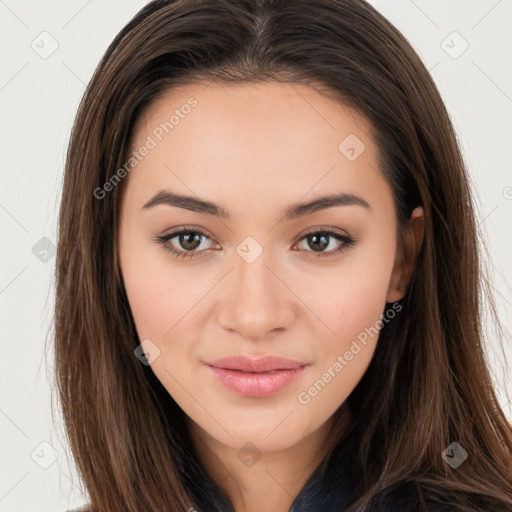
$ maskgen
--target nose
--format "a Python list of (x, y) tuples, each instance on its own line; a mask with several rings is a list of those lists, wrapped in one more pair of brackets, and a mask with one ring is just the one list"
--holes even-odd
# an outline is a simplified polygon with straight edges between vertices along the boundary
[(277, 332), (290, 328), (296, 316), (297, 307), (296, 298), (282, 272), (274, 269), (272, 264), (267, 257), (268, 252), (264, 251), (262, 255), (250, 264), (240, 258), (235, 261), (235, 267), (227, 277), (222, 294), (223, 300), (218, 319), (221, 326), (226, 330), (238, 333), (242, 337), (255, 341), (266, 339)]

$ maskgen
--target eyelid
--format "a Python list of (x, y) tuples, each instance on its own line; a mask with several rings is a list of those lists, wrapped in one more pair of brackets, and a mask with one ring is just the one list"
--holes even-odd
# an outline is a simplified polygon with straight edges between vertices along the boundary
[(310, 234), (319, 233), (325, 233), (325, 232), (333, 234), (337, 234), (341, 236), (344, 236), (348, 238), (352, 238), (347, 232), (339, 228), (336, 228), (332, 226), (323, 225), (325, 226), (315, 226), (311, 228), (307, 228), (306, 230), (302, 232), (297, 235), (297, 239), (301, 239)]
[(204, 229), (189, 225), (185, 225), (170, 230), (160, 235), (154, 236), (154, 241), (162, 246), (164, 250), (165, 250), (176, 256), (183, 257), (191, 256), (192, 257), (196, 257), (206, 252), (206, 250), (198, 251), (185, 251), (177, 249), (167, 249), (166, 246), (171, 240), (181, 234), (190, 232), (201, 235), (203, 237), (211, 241), (215, 244), (214, 238), (207, 233)]
[(301, 233), (297, 236), (297, 241), (294, 245), (294, 247), (311, 234), (327, 234), (341, 243), (341, 244), (338, 248), (323, 252), (308, 251), (306, 250), (297, 252), (304, 252), (306, 258), (329, 258), (338, 255), (356, 244), (359, 239), (354, 236), (350, 235), (346, 232), (338, 228), (334, 228), (331, 226), (316, 226)]
[(209, 234), (205, 229), (190, 225), (185, 225), (177, 228), (173, 228), (167, 231), (162, 234), (155, 237), (155, 239), (161, 239), (165, 238), (168, 239), (183, 233), (187, 232), (187, 233), (191, 232), (199, 234), (213, 241), (214, 237)]

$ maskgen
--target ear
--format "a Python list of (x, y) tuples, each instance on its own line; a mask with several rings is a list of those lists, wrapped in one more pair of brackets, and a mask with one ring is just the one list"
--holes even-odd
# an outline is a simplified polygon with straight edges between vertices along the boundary
[(391, 276), (387, 293), (387, 302), (391, 303), (402, 299), (405, 295), (409, 282), (414, 270), (417, 257), (422, 247), (424, 234), (424, 214), (423, 207), (418, 206), (412, 212), (405, 230), (404, 237), (404, 242), (405, 246), (402, 251), (398, 246), (396, 252), (395, 261)]

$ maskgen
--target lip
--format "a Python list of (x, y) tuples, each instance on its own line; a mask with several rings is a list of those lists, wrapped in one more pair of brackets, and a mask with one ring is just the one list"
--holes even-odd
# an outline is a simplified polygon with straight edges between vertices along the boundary
[(297, 361), (281, 357), (273, 356), (268, 356), (257, 359), (252, 359), (245, 356), (231, 356), (204, 363), (207, 365), (218, 368), (248, 372), (257, 372), (257, 373), (281, 370), (285, 370), (296, 369), (307, 365), (307, 363)]
[(270, 356), (258, 359), (251, 359), (244, 356), (228, 357), (204, 363), (219, 381), (236, 394), (248, 397), (261, 398), (272, 396), (291, 384), (305, 369), (309, 364), (280, 357)]

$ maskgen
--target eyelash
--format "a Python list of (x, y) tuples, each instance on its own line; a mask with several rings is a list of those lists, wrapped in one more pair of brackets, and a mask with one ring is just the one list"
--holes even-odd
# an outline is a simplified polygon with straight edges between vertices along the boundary
[[(208, 239), (211, 239), (206, 233), (194, 228), (183, 227), (183, 228), (164, 235), (155, 236), (155, 241), (163, 247), (163, 249), (170, 253), (176, 258), (195, 257), (199, 254), (206, 251), (187, 251), (177, 250), (169, 244), (169, 241), (181, 234), (197, 234)], [(315, 234), (319, 235), (322, 234), (334, 238), (342, 243), (338, 248), (325, 252), (318, 253), (306, 250), (305, 253), (313, 253), (313, 256), (306, 256), (315, 258), (320, 257), (329, 257), (342, 252), (355, 245), (356, 239), (340, 233), (329, 228), (325, 229), (318, 229), (307, 233), (301, 237), (300, 242), (309, 236)]]

